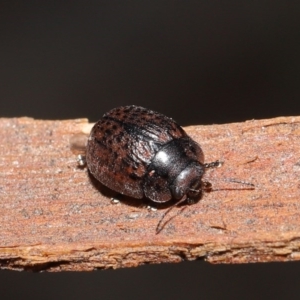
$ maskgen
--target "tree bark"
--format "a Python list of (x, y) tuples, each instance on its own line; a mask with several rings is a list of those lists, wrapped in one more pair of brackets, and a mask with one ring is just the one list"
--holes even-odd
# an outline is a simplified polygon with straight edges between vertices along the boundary
[[(155, 229), (164, 212), (171, 204), (156, 206), (157, 210), (147, 208), (147, 205), (155, 206), (150, 201), (127, 198), (109, 190), (93, 179), (86, 169), (78, 165), (77, 159), (91, 126), (86, 119), (55, 121), (36, 120), (29, 118), (0, 119), (0, 268), (57, 271), (66, 270), (79, 271), (136, 266), (147, 263), (178, 262), (184, 260), (204, 259), (213, 263), (241, 263), (300, 260), (300, 117), (280, 117), (266, 120), (253, 120), (241, 123), (218, 125), (185, 127), (186, 132), (202, 146), (206, 162), (218, 160), (224, 162), (221, 167), (207, 170), (204, 179), (212, 184), (212, 192), (204, 192), (200, 201), (193, 205), (176, 207), (164, 218), (162, 231), (157, 235)], [(248, 185), (232, 181), (245, 181), (255, 185), (254, 189)], [(110, 198), (120, 199), (116, 205)]]

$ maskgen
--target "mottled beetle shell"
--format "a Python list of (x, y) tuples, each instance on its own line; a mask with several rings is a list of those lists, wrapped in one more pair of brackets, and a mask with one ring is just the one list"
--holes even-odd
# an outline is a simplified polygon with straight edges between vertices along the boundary
[(203, 165), (204, 157), (200, 146), (188, 136), (184, 130), (173, 120), (159, 113), (137, 106), (126, 106), (113, 109), (104, 115), (94, 126), (91, 131), (87, 146), (86, 159), (88, 168), (95, 178), (109, 188), (122, 194), (136, 198), (141, 198), (145, 196), (155, 202), (165, 202), (174, 199), (178, 200), (186, 196), (188, 199), (198, 197), (201, 192), (201, 179), (205, 169)]

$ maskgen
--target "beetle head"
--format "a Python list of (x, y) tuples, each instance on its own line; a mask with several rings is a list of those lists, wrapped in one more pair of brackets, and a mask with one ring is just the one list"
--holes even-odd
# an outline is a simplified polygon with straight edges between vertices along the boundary
[(175, 199), (180, 200), (186, 195), (187, 200), (192, 201), (201, 196), (202, 188), (202, 178), (205, 169), (203, 165), (197, 161), (193, 161), (187, 165), (180, 173), (174, 181), (171, 188), (172, 195)]

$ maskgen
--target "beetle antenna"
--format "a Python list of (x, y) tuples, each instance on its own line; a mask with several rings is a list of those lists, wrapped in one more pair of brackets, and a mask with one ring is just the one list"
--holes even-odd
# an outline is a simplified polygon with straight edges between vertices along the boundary
[[(159, 234), (163, 229), (168, 222), (172, 219), (178, 215), (183, 211), (181, 209), (176, 215), (172, 217), (168, 220), (161, 226), (162, 222), (167, 214), (175, 207), (179, 205), (187, 200), (186, 198), (181, 199), (181, 200), (174, 204), (165, 211), (162, 216), (160, 220), (157, 225), (156, 230), (156, 234)], [(185, 206), (183, 209), (184, 209), (187, 207)]]
[[(216, 160), (216, 161), (208, 163), (205, 163), (204, 166), (206, 169), (211, 168), (216, 168), (221, 166), (225, 163), (218, 160)], [(254, 188), (255, 186), (254, 184), (244, 181), (237, 180), (235, 179), (228, 178), (222, 180), (229, 182), (236, 183), (237, 183), (250, 186)], [(202, 188), (205, 190), (212, 190), (211, 188), (211, 184), (208, 188), (205, 184), (207, 183), (205, 182), (203, 182)]]
[(224, 178), (226, 179), (222, 179), (225, 181), (235, 183), (246, 185), (250, 186), (254, 188), (255, 186), (254, 184), (244, 181), (234, 179), (230, 178)]
[(255, 189), (255, 185), (252, 183), (244, 181), (234, 179), (230, 178), (222, 178), (224, 179), (220, 179), (220, 181), (230, 182), (245, 185), (249, 187), (237, 188), (209, 188), (203, 189), (207, 191), (212, 191), (229, 190), (253, 190)]

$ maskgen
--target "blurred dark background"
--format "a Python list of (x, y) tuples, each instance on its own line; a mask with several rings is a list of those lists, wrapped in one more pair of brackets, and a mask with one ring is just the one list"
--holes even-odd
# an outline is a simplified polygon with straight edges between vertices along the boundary
[[(300, 114), (300, 1), (155, 1), (32, 1), (11, 1), (0, 2), (0, 117), (11, 117), (26, 116), (45, 119), (63, 119), (85, 117), (95, 122), (108, 110), (119, 105), (136, 104), (156, 110), (172, 117), (181, 125), (221, 123)], [(1, 299), (23, 298), (40, 299), (119, 299), (241, 299), (299, 299), (300, 291), (299, 277), (300, 263), (286, 263), (212, 266), (204, 262), (195, 261), (172, 265), (152, 265), (131, 269), (112, 270), (87, 273), (34, 274), (0, 271)]]

